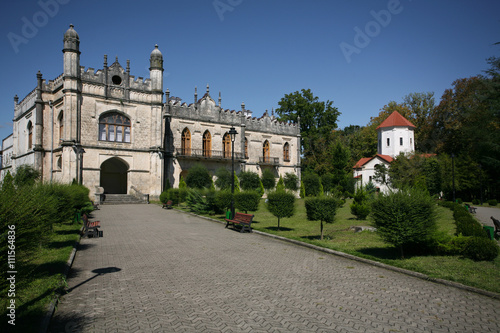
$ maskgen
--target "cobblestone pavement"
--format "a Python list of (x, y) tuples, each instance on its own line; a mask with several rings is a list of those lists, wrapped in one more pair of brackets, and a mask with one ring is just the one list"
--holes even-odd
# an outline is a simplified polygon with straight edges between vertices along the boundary
[(492, 207), (477, 207), (476, 210), (476, 214), (474, 215), (483, 225), (492, 226), (494, 227), (494, 223), (491, 219), (491, 215), (492, 216), (497, 219), (500, 220), (500, 208)]
[(68, 280), (69, 293), (62, 297), (48, 331), (53, 333), (68, 332), (500, 332), (500, 301), (487, 297), (306, 248), (253, 233), (240, 234), (219, 224), (171, 210), (164, 210), (155, 205), (121, 205), (117, 206), (103, 206), (94, 216), (101, 221), (104, 237), (95, 239), (83, 238)]

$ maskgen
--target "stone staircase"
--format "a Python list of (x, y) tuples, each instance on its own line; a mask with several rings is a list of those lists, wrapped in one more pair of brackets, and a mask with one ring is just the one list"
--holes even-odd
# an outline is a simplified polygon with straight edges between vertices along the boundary
[(129, 204), (145, 204), (146, 202), (132, 195), (122, 194), (106, 194), (104, 199), (102, 203), (104, 205), (110, 205)]

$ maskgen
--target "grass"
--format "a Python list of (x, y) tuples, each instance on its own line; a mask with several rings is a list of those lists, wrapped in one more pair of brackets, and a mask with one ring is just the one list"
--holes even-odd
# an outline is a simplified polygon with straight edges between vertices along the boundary
[[(251, 227), (257, 230), (291, 239), (297, 240), (376, 261), (425, 274), (433, 278), (439, 278), (490, 291), (500, 293), (500, 256), (490, 262), (477, 262), (457, 256), (415, 255), (401, 259), (399, 251), (390, 245), (385, 243), (376, 232), (369, 231), (355, 232), (350, 230), (350, 226), (372, 226), (370, 220), (357, 220), (350, 212), (349, 206), (352, 200), (348, 200), (337, 212), (335, 222), (331, 224), (324, 224), (324, 240), (320, 241), (320, 221), (307, 221), (304, 199), (297, 199), (296, 204), (296, 209), (294, 217), (281, 219), (279, 231), (277, 227), (278, 219), (266, 210), (264, 200), (261, 201), (258, 211), (254, 212), (255, 216)], [(437, 210), (438, 232), (442, 235), (454, 236), (455, 226), (452, 213), (449, 209), (438, 206)], [(223, 220), (225, 216), (217, 215), (210, 217)], [(190, 210), (185, 206), (178, 207), (183, 210)]]
[[(65, 284), (63, 273), (65, 269), (67, 261), (77, 240), (81, 225), (73, 223), (54, 225), (54, 231), (50, 236), (49, 240), (28, 258), (24, 258), (18, 254), (16, 258), (16, 266), (17, 270), (16, 279), (16, 319), (15, 331), (20, 332), (37, 332), (40, 328), (41, 321), (46, 312), (48, 305), (52, 300), (57, 290)], [(3, 294), (0, 300), (2, 322), (2, 326), (7, 325), (6, 307), (9, 299)], [(7, 331), (14, 331), (12, 326), (8, 325)]]

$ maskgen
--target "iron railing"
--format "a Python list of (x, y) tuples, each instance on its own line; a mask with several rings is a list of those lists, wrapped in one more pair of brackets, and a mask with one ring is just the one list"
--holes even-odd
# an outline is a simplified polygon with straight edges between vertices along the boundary
[(279, 165), (279, 158), (277, 157), (262, 156), (260, 157), (259, 158), (259, 164), (264, 165)]
[[(176, 157), (197, 158), (213, 159), (220, 160), (231, 160), (232, 156), (231, 151), (205, 150), (201, 149), (181, 148), (175, 148)], [(238, 160), (245, 159), (244, 154), (238, 152), (234, 152), (234, 158)]]

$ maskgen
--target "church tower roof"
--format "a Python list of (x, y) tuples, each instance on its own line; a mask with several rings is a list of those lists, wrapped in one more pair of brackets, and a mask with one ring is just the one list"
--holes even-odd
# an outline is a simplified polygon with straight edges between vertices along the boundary
[(415, 128), (415, 125), (414, 125), (400, 114), (399, 112), (395, 111), (377, 127), (377, 130), (381, 128), (392, 127), (410, 127)]
[(79, 37), (78, 33), (74, 30), (74, 26), (71, 24), (68, 30), (65, 32), (63, 40), (64, 42), (64, 50), (71, 51), (79, 51)]

